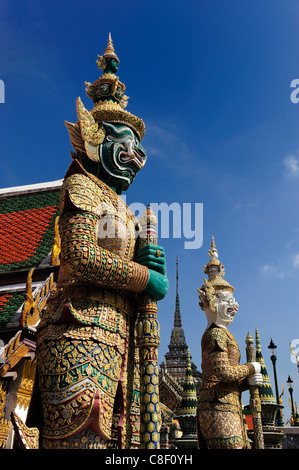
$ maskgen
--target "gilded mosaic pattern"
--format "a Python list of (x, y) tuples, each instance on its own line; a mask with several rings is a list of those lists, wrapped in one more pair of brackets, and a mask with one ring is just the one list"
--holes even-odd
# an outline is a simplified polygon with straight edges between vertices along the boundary
[[(61, 254), (64, 267), (70, 278), (85, 280), (111, 287), (125, 288), (137, 292), (144, 290), (148, 280), (148, 270), (144, 267), (133, 261), (136, 250), (136, 230), (138, 226), (137, 220), (120, 198), (107, 186), (101, 182), (95, 183), (89, 176), (81, 175), (71, 175), (64, 185), (64, 193), (68, 195), (78, 211), (69, 212), (61, 216), (61, 231), (62, 235)], [(62, 199), (62, 205), (65, 201), (65, 195)]]
[(240, 357), (240, 353), (237, 342), (231, 333), (227, 329), (213, 326), (206, 330), (202, 338), (202, 367), (203, 373), (202, 384), (200, 390), (198, 404), (198, 418), (201, 431), (209, 448), (247, 448), (247, 436), (243, 426), (241, 396), (241, 382), (251, 374), (254, 370), (254, 366), (250, 364), (239, 365)]
[[(45, 448), (74, 448), (83, 446), (82, 439), (89, 445), (99, 448), (117, 448), (120, 442), (122, 447), (139, 447), (139, 368), (136, 364), (136, 333), (135, 329), (136, 307), (133, 293), (145, 288), (149, 270), (133, 261), (136, 253), (136, 220), (131, 216), (122, 201), (118, 202), (118, 196), (105, 185), (94, 181), (86, 175), (69, 176), (64, 183), (60, 221), (61, 245), (61, 278), (53, 288), (39, 327), (37, 363), (44, 416), (43, 440)], [(99, 209), (103, 210), (110, 223), (105, 237), (100, 236), (99, 225), (104, 214)], [(65, 211), (70, 199), (73, 211)], [(116, 202), (121, 208), (115, 217)], [(91, 438), (92, 432), (97, 436), (97, 440)]]
[[(145, 396), (149, 391), (150, 399), (143, 414), (155, 430), (147, 426), (149, 446), (158, 446), (158, 420), (150, 409), (152, 405), (158, 412), (157, 355), (159, 328), (156, 312), (156, 301), (141, 294), (145, 291), (158, 300), (164, 298), (168, 289), (164, 248), (140, 251), (139, 225), (135, 216), (118, 195), (126, 191), (147, 160), (146, 152), (140, 143), (145, 130), (142, 120), (124, 110), (128, 98), (124, 94), (124, 86), (115, 75), (119, 63), (110, 38), (104, 55), (99, 57), (99, 63), (104, 75), (93, 84), (86, 83), (88, 96), (93, 98), (95, 106), (91, 112), (85, 109), (80, 98), (76, 101), (78, 120), (76, 124), (66, 123), (72, 144), (77, 153), (72, 152), (73, 162), (66, 174), (61, 193), (59, 225), (61, 238), (58, 282), (53, 288), (40, 324), (37, 354), (39, 379), (44, 411), (44, 447), (49, 448), (137, 448), (140, 444), (140, 403), (145, 403)], [(153, 235), (150, 230), (143, 241), (147, 245), (153, 243)], [(153, 215), (146, 213), (146, 225), (151, 222)], [(143, 329), (140, 337), (140, 323)]]
[(199, 418), (200, 428), (205, 437), (208, 448), (219, 449), (235, 449), (247, 447), (247, 437), (245, 432), (241, 413), (236, 414), (232, 414), (225, 412), (221, 413), (213, 411), (204, 411), (200, 413)]
[(85, 339), (85, 341), (72, 341), (68, 338), (45, 340), (39, 346), (39, 355), (40, 387), (42, 391), (44, 406), (44, 415), (47, 425), (44, 429), (44, 437), (64, 437), (81, 428), (87, 421), (92, 411), (96, 395), (99, 402), (99, 427), (106, 437), (110, 437), (110, 431), (114, 400), (117, 389), (122, 360), (121, 354), (111, 346), (105, 346), (95, 341)]

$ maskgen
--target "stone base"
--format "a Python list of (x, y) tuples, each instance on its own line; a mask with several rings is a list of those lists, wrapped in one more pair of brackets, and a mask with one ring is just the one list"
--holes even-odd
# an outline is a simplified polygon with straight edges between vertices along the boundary
[(174, 442), (175, 446), (179, 449), (191, 449), (189, 448), (197, 449), (198, 447), (198, 445), (197, 436), (189, 436), (185, 437), (182, 437), (178, 439)]
[[(265, 449), (283, 449), (282, 444), (285, 438), (284, 432), (281, 430), (284, 428), (279, 428), (272, 426), (263, 426), (264, 450)], [(247, 433), (249, 438), (253, 443), (254, 441), (254, 435), (253, 431), (248, 431)]]
[(273, 426), (263, 426), (264, 448), (267, 449), (282, 449), (282, 444), (285, 437), (284, 433), (279, 429), (281, 428), (277, 428)]
[(284, 449), (299, 449), (299, 427), (282, 427), (277, 429), (281, 429), (285, 436), (282, 447)]

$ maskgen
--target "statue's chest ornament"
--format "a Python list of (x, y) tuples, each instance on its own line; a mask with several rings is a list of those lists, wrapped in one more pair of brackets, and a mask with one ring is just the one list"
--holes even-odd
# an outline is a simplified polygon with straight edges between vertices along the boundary
[(135, 250), (135, 244), (139, 226), (138, 225), (136, 219), (121, 211), (118, 213), (108, 211), (103, 213), (103, 215), (98, 222), (96, 228), (98, 245), (109, 251), (127, 258), (128, 259), (133, 259)]

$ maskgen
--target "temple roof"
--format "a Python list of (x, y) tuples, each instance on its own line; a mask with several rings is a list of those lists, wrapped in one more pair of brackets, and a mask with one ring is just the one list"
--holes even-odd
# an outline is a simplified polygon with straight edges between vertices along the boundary
[(11, 319), (13, 315), (17, 312), (22, 305), (25, 299), (25, 294), (26, 292), (24, 288), (24, 291), (11, 293), (9, 292), (4, 293), (0, 293), (0, 327), (7, 324)]
[(170, 374), (168, 373), (164, 362), (161, 366), (159, 374), (159, 394), (162, 405), (167, 406), (172, 413), (178, 411), (182, 397), (183, 389), (182, 385)]
[(53, 240), (53, 231), (55, 220), (58, 214), (60, 181), (56, 185), (50, 184), (46, 187), (39, 185), (24, 186), (0, 191), (0, 273), (22, 269), (29, 269), (40, 264), (51, 251)]
[[(50, 264), (44, 262), (52, 251), (55, 221), (59, 211), (59, 199), (62, 180), (52, 182), (0, 189), (0, 328), (6, 327), (24, 303), (26, 290), (26, 281), (28, 273), (31, 268), (43, 267)], [(42, 274), (42, 277), (49, 274)]]

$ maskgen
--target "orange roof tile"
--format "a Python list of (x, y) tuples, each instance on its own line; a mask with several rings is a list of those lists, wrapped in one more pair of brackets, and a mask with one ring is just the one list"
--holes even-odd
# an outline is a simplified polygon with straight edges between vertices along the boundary
[(6, 197), (0, 199), (0, 273), (15, 270), (36, 267), (46, 258), (51, 251), (54, 237), (54, 223), (59, 211), (59, 188), (54, 190), (49, 190), (37, 191), (33, 193), (16, 195)]
[(0, 264), (15, 263), (19, 263), (28, 259), (33, 255), (42, 239), (45, 232), (49, 227), (52, 218), (56, 211), (56, 207), (49, 207), (34, 209), (0, 215), (1, 222), (0, 231), (1, 248), (0, 255)]

